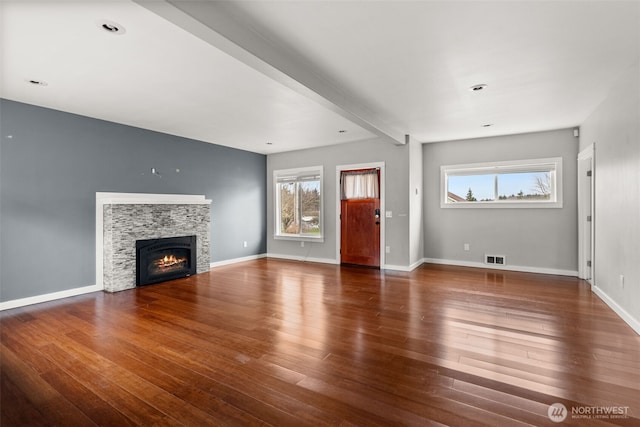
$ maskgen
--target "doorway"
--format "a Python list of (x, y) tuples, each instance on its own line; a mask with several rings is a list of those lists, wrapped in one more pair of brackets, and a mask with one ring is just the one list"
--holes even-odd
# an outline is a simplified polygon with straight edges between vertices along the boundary
[(594, 213), (595, 163), (595, 144), (591, 144), (579, 153), (578, 158), (578, 217), (579, 233), (578, 237), (579, 243), (579, 277), (594, 285), (594, 267), (595, 217)]
[(364, 165), (346, 165), (337, 167), (338, 197), (337, 230), (337, 251), (340, 264), (345, 264), (381, 268), (383, 256), (381, 250), (382, 246), (384, 221), (383, 208), (384, 203), (383, 192), (383, 166), (376, 164), (368, 164)]

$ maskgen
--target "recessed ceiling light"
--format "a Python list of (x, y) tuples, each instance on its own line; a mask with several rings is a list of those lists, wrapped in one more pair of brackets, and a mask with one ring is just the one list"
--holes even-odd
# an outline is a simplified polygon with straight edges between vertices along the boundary
[(46, 86), (49, 84), (45, 81), (33, 79), (28, 79), (25, 81), (33, 85), (40, 86)]
[(116, 35), (121, 35), (125, 33), (126, 33), (126, 29), (122, 25), (112, 21), (105, 20), (97, 21), (97, 25), (106, 32)]
[(469, 91), (476, 92), (484, 90), (488, 86), (485, 84), (476, 84), (478, 85), (471, 86), (469, 89)]
[(339, 133), (345, 133), (348, 131), (346, 130), (342, 129), (337, 132)]
[(485, 124), (483, 124), (482, 127), (490, 127), (494, 125), (490, 123), (489, 123)]
[(273, 145), (273, 143), (271, 142), (266, 142), (266, 145)]

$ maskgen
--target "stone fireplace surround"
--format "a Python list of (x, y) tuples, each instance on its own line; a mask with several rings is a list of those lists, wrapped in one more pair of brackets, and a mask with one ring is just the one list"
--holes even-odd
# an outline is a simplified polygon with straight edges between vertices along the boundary
[(96, 193), (96, 284), (107, 292), (115, 292), (136, 287), (136, 253), (135, 240), (192, 235), (197, 235), (197, 273), (209, 271), (210, 265), (210, 208), (211, 200), (206, 200), (204, 195), (178, 195), (127, 193)]

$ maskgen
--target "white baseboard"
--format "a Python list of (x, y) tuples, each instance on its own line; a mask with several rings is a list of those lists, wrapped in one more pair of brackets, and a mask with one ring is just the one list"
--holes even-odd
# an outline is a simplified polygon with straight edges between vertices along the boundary
[(380, 268), (387, 270), (399, 271), (410, 272), (412, 271), (424, 263), (424, 259), (421, 259), (408, 266), (405, 266), (386, 264)]
[(452, 260), (429, 258), (424, 258), (423, 262), (428, 263), (459, 266), (468, 267), (490, 269), (512, 271), (545, 274), (578, 277), (578, 271), (545, 268), (524, 266), (502, 265), (498, 266), (487, 264), (480, 262), (475, 262)]
[(226, 260), (214, 262), (210, 263), (210, 268), (220, 267), (221, 266), (239, 263), (242, 262), (263, 258), (267, 256), (266, 254), (257, 254), (259, 255), (254, 255), (243, 257)]
[(621, 318), (640, 336), (640, 320), (636, 319), (610, 297), (600, 288), (592, 285), (591, 290)]
[(318, 258), (290, 255), (278, 254), (268, 253), (267, 256), (268, 258), (272, 258), (290, 260), (306, 262), (312, 262), (336, 265), (340, 263), (334, 259)]
[(408, 266), (394, 265), (390, 264), (386, 264), (382, 266), (381, 267), (382, 270), (387, 270), (396, 271), (409, 272), (413, 270)]
[(0, 311), (36, 304), (70, 297), (88, 293), (102, 291), (102, 287), (98, 285), (89, 286), (78, 288), (30, 297), (2, 302), (0, 304)]

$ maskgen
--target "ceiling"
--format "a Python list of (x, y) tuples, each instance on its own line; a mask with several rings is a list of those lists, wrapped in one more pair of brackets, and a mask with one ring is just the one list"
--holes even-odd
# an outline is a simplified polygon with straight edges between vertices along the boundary
[[(618, 76), (640, 59), (640, 2), (592, 1), (282, 1), (187, 1), (142, 0), (62, 1), (0, 0), (1, 54), (0, 97), (138, 127), (265, 154), (378, 138), (401, 145), (407, 136), (424, 143), (554, 129), (579, 126), (604, 98)], [(116, 33), (105, 30), (104, 25), (119, 25)], [(470, 86), (486, 84), (485, 90), (471, 91)]]

